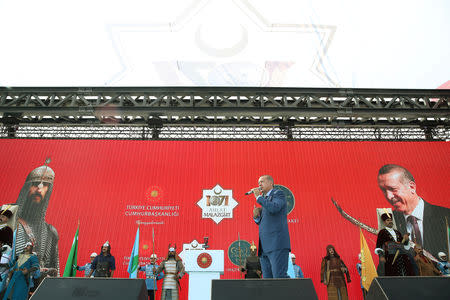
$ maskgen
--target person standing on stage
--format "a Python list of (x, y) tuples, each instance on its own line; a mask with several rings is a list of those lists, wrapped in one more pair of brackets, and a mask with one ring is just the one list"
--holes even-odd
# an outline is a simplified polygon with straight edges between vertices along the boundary
[(3, 242), (3, 244), (7, 244), (11, 247), (12, 246), (13, 238), (13, 231), (7, 224), (10, 219), (13, 215), (13, 214), (10, 210), (6, 209), (0, 211), (0, 238)]
[(179, 290), (178, 292), (179, 284), (179, 279), (181, 279), (184, 274), (184, 266), (181, 260), (177, 254), (174, 247), (169, 247), (169, 251), (166, 260), (162, 261), (161, 265), (155, 270), (154, 269), (154, 274), (158, 274), (164, 271), (164, 278), (162, 287), (161, 300), (179, 300)]
[(447, 257), (447, 255), (443, 252), (439, 252), (438, 255), (439, 261), (437, 264), (437, 266), (444, 276), (450, 276), (450, 262), (448, 262)]
[(8, 276), (9, 270), (10, 265), (9, 264), (12, 258), (13, 252), (12, 254), (13, 233), (12, 229), (7, 224), (13, 215), (12, 211), (8, 210), (9, 209), (5, 209), (0, 211), (0, 253), (1, 257), (0, 264), (0, 297), (3, 298), (3, 293), (6, 288), (6, 280)]
[(0, 256), (1, 254), (0, 263), (0, 300), (3, 296), (4, 292), (6, 288), (6, 283), (9, 272), (10, 263), (12, 258), (12, 249), (8, 243), (8, 239), (4, 240), (5, 236), (0, 236)]
[(300, 267), (300, 266), (295, 263), (296, 262), (296, 258), (295, 254), (291, 253), (290, 255), (294, 270), (295, 278), (304, 278), (303, 272), (302, 271)]
[[(84, 276), (88, 278), (92, 267), (92, 263), (94, 260), (96, 256), (97, 258), (97, 254), (98, 253), (94, 252), (90, 255), (90, 262), (85, 264), (84, 266), (77, 266), (77, 270), (86, 272), (85, 273)], [(92, 276), (95, 276), (95, 270), (93, 274)]]
[(244, 262), (244, 265), (240, 267), (241, 272), (245, 272), (245, 278), (261, 278), (262, 274), (260, 260), (258, 256), (257, 255), (257, 248), (253, 242), (252, 240), (252, 244), (250, 247), (250, 256), (247, 257)]
[(31, 276), (35, 271), (39, 270), (39, 262), (37, 256), (33, 252), (33, 246), (29, 241), (25, 246), (24, 251), (18, 257), (14, 265), (11, 269), (12, 276), (4, 295), (3, 300), (9, 299), (20, 300), (27, 300), (29, 291), (32, 280)]
[(423, 248), (419, 245), (415, 244), (414, 250), (416, 254), (414, 258), (418, 267), (419, 275), (420, 276), (441, 276), (442, 274), (435, 266), (433, 262), (423, 254)]
[(362, 270), (361, 257), (361, 253), (359, 253), (358, 256), (358, 263), (356, 265), (357, 271), (361, 279), (360, 278), (360, 283), (362, 291), (363, 299), (366, 299), (367, 295), (367, 290), (363, 287), (362, 282)]
[(408, 252), (410, 250), (409, 241), (409, 234), (405, 234), (402, 241), (402, 234), (393, 228), (392, 214), (383, 213), (381, 216), (382, 221), (384, 222), (385, 228), (380, 230), (377, 237), (375, 253), (379, 255), (380, 261), (378, 269), (379, 276), (412, 276), (416, 275), (413, 265)]
[(346, 266), (332, 245), (328, 245), (326, 248), (327, 255), (322, 259), (321, 266), (321, 283), (324, 283), (327, 287), (328, 300), (348, 300), (348, 294), (346, 284), (351, 282), (349, 272)]
[(91, 266), (91, 270), (88, 277), (91, 277), (94, 273), (94, 277), (113, 277), (114, 270), (116, 269), (114, 256), (111, 255), (111, 246), (107, 240), (102, 246), (100, 255), (97, 255), (93, 261)]
[(256, 198), (256, 202), (262, 207), (256, 207), (253, 212), (253, 217), (256, 224), (259, 225), (259, 237), (258, 256), (260, 257), (262, 272), (264, 278), (289, 278), (287, 273), (290, 248), (290, 240), (287, 221), (287, 203), (283, 191), (274, 188), (274, 179), (269, 175), (264, 175), (259, 178), (258, 185), (260, 186), (251, 190)]
[(157, 256), (156, 254), (151, 254), (150, 259), (150, 264), (148, 264), (144, 266), (139, 266), (137, 271), (141, 271), (145, 272), (146, 279), (145, 281), (148, 293), (148, 299), (150, 300), (154, 300), (155, 298), (155, 291), (157, 290), (157, 286), (156, 281), (163, 278), (163, 274), (161, 272), (157, 275), (154, 274), (154, 272), (159, 266), (156, 264)]

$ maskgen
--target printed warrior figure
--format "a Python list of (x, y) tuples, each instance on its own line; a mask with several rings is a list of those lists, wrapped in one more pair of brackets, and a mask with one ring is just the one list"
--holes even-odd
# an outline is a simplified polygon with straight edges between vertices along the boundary
[(405, 234), (402, 241), (402, 234), (393, 228), (393, 222), (391, 214), (384, 213), (381, 217), (382, 221), (384, 222), (385, 228), (379, 231), (377, 239), (375, 253), (379, 255), (380, 261), (378, 269), (378, 275), (383, 276), (412, 276), (416, 275), (414, 269), (412, 256), (409, 251), (411, 250), (409, 244), (409, 235)]
[[(90, 262), (85, 264), (84, 266), (77, 266), (77, 270), (86, 272), (85, 273), (84, 276), (87, 277), (89, 277), (90, 272), (92, 268), (92, 263), (94, 260), (96, 256), (97, 258), (97, 254), (98, 253), (94, 252), (90, 255)], [(95, 270), (93, 274), (92, 276), (95, 276)]]
[(343, 261), (340, 258), (333, 245), (326, 246), (327, 254), (322, 260), (321, 265), (321, 282), (325, 284), (327, 287), (328, 300), (332, 300), (336, 299), (341, 300), (348, 300), (348, 296), (345, 278), (349, 284), (351, 282), (349, 272)]
[(158, 274), (164, 271), (164, 277), (162, 289), (161, 300), (179, 300), (178, 286), (179, 288), (179, 280), (184, 274), (184, 266), (181, 259), (178, 256), (176, 252), (174, 247), (169, 247), (169, 251), (166, 260), (162, 261), (161, 265), (154, 272), (154, 274)]
[(156, 254), (152, 254), (150, 257), (150, 264), (145, 265), (143, 266), (139, 266), (138, 269), (140, 271), (145, 272), (146, 279), (145, 281), (148, 293), (148, 296), (149, 300), (154, 300), (155, 298), (155, 291), (157, 290), (157, 286), (156, 281), (163, 278), (163, 273), (159, 273), (158, 275), (155, 275), (154, 272), (159, 266), (156, 264), (157, 256)]
[(250, 247), (250, 256), (249, 256), (245, 259), (244, 264), (241, 268), (241, 272), (246, 272), (245, 274), (245, 278), (261, 278), (262, 274), (260, 260), (258, 256), (257, 255), (257, 248), (252, 240), (252, 244)]
[(116, 269), (114, 256), (111, 255), (111, 247), (108, 240), (102, 245), (100, 254), (95, 257), (91, 265), (91, 269), (89, 273), (88, 277), (91, 277), (94, 273), (94, 277), (113, 277), (114, 270)]
[(432, 261), (423, 254), (423, 248), (419, 245), (416, 244), (414, 248), (416, 255), (414, 259), (416, 262), (418, 268), (419, 276), (439, 276), (443, 274), (437, 269)]
[(48, 275), (55, 276), (59, 275), (59, 266), (58, 243), (59, 237), (56, 229), (51, 225), (45, 222), (45, 217), (53, 187), (55, 175), (54, 171), (45, 164), (35, 169), (28, 175), (22, 188), (16, 203), (19, 207), (17, 214), (19, 223), (16, 244), (16, 249), (21, 249), (28, 242), (32, 243), (37, 254), (41, 268), (41, 272), (44, 277)]
[(37, 256), (33, 254), (33, 246), (31, 243), (27, 243), (25, 247), (24, 252), (18, 256), (15, 263), (11, 269), (12, 276), (5, 293), (3, 300), (9, 299), (16, 300), (27, 300), (30, 287), (30, 285), (32, 282), (31, 274), (39, 269), (39, 262)]

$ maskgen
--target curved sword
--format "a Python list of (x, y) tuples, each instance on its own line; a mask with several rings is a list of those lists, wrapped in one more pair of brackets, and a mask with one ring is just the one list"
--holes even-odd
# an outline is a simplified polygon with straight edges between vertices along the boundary
[[(376, 235), (378, 234), (378, 230), (363, 223), (355, 218), (351, 216), (343, 210), (337, 202), (331, 197), (331, 200), (333, 204), (334, 204), (338, 211), (342, 216), (353, 224), (371, 233)], [(424, 249), (423, 248), (423, 252), (425, 256), (432, 260), (436, 262), (438, 262), (438, 261), (431, 253)], [(415, 243), (410, 240), (409, 244), (413, 249), (415, 245)]]
[(379, 231), (374, 228), (363, 223), (355, 218), (351, 216), (342, 209), (336, 201), (332, 198), (331, 199), (331, 200), (334, 205), (342, 216), (353, 224), (369, 232), (370, 233), (377, 235)]

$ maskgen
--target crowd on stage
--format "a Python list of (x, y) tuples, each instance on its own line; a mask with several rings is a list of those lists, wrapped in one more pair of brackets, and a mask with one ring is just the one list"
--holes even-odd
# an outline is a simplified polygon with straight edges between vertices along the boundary
[[(416, 183), (411, 173), (404, 167), (397, 165), (385, 165), (379, 170), (378, 184), (386, 199), (394, 208), (393, 212), (386, 211), (379, 216), (383, 226), (378, 230), (375, 253), (380, 259), (375, 276), (450, 276), (450, 264), (448, 260), (448, 231), (444, 231), (444, 222), (450, 214), (448, 208), (431, 205), (418, 196)], [(12, 210), (12, 205), (4, 205), (0, 213), (0, 300), (26, 300), (44, 277), (59, 277), (58, 234), (53, 226), (45, 222), (45, 214), (53, 187), (54, 173), (46, 164), (29, 173), (16, 205), (16, 216)], [(252, 189), (249, 193), (254, 195), (256, 201), (253, 213), (253, 220), (258, 227), (259, 235), (258, 247), (253, 242), (250, 248), (250, 254), (239, 268), (246, 278), (305, 278), (302, 270), (296, 263), (296, 256), (292, 253), (287, 218), (287, 203), (283, 191), (274, 188), (274, 179), (269, 175), (262, 175), (258, 181), (258, 187)], [(162, 279), (161, 300), (179, 300), (180, 279), (185, 273), (184, 265), (177, 253), (176, 248), (169, 245), (168, 254), (158, 266), (155, 252), (151, 255), (149, 264), (139, 266), (138, 271), (145, 273), (145, 281), (149, 299), (154, 300), (157, 288), (157, 281)], [(328, 299), (348, 300), (347, 284), (351, 282), (349, 270), (335, 246), (329, 244), (320, 265), (320, 282), (326, 286)], [(107, 241), (101, 246), (100, 253), (93, 252), (90, 256), (90, 262), (75, 268), (84, 273), (84, 277), (113, 277), (116, 267), (115, 259), (111, 252), (111, 244)], [(356, 267), (361, 278), (362, 297), (366, 297), (368, 288), (363, 283), (363, 265), (360, 261)], [(16, 235), (11, 228), (10, 219), (17, 217)]]

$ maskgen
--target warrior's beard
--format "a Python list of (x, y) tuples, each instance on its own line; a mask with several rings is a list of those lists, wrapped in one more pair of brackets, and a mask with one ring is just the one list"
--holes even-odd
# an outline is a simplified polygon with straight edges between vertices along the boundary
[(43, 202), (37, 203), (29, 199), (27, 204), (22, 213), (20, 217), (29, 223), (34, 223), (42, 220), (44, 217), (43, 211), (44, 207), (44, 203)]
[(169, 253), (168, 257), (171, 258), (175, 258), (175, 254), (173, 254)]

